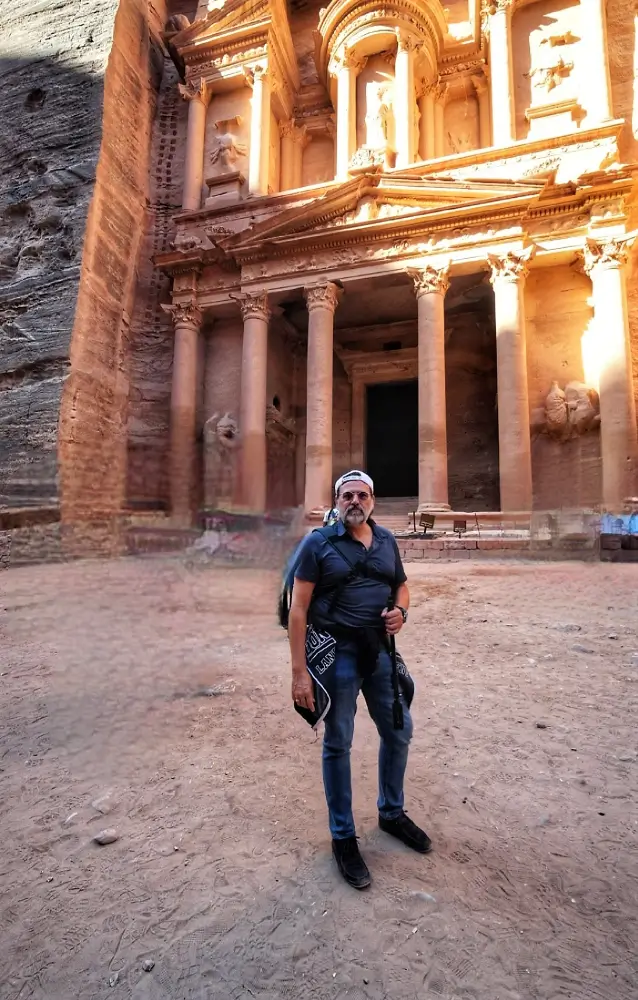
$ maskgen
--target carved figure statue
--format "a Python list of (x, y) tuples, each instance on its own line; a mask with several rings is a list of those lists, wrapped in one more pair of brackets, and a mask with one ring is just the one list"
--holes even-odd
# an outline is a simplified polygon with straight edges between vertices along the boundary
[(242, 157), (247, 155), (248, 149), (246, 145), (238, 140), (236, 136), (229, 132), (225, 132), (215, 136), (213, 149), (211, 150), (210, 157), (211, 163), (218, 166), (222, 172), (230, 172), (235, 170), (238, 157)]
[(549, 64), (543, 64), (535, 66), (529, 71), (528, 76), (532, 80), (535, 87), (545, 88), (549, 92), (558, 86), (562, 80), (569, 76), (574, 67), (573, 62), (565, 62), (561, 55), (552, 60)]
[(190, 234), (179, 231), (175, 238), (171, 243), (171, 247), (176, 250), (188, 252), (187, 251), (203, 248), (204, 243), (201, 237), (195, 234)]
[(389, 125), (389, 120), (391, 109), (387, 101), (388, 91), (388, 85), (369, 85), (366, 89), (366, 114), (365, 118), (366, 134), (365, 146), (375, 149), (384, 149), (388, 143)]
[(555, 437), (563, 437), (568, 421), (565, 392), (559, 388), (558, 381), (553, 381), (550, 391), (546, 397), (545, 404), (546, 429), (548, 434)]
[(229, 411), (220, 416), (217, 412), (207, 420), (204, 426), (204, 459), (205, 503), (207, 507), (222, 508), (232, 505), (234, 492), (235, 476), (236, 452), (239, 442), (239, 426)]
[(574, 381), (566, 385), (565, 393), (569, 422), (574, 433), (581, 434), (600, 425), (600, 406), (598, 393), (581, 382)]
[(531, 420), (531, 433), (545, 433), (558, 440), (565, 441), (600, 427), (600, 407), (598, 394), (596, 390), (579, 381), (572, 381), (562, 390), (557, 381), (553, 381), (544, 406), (532, 411)]

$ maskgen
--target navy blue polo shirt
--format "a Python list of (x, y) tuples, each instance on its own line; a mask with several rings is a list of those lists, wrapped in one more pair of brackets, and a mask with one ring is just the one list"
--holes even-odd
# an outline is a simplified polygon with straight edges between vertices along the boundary
[[(305, 540), (295, 572), (295, 579), (316, 584), (312, 602), (312, 620), (319, 627), (327, 627), (332, 624), (350, 627), (377, 627), (381, 624), (380, 617), (390, 597), (399, 585), (407, 580), (394, 534), (369, 519), (373, 534), (370, 550), (366, 550), (365, 546), (350, 535), (341, 520), (330, 530), (332, 545), (323, 535), (322, 531), (313, 531)], [(388, 580), (359, 576), (346, 584), (334, 609), (330, 613), (330, 605), (335, 589), (351, 572), (351, 565), (334, 550), (333, 543), (354, 566), (365, 559), (365, 570), (381, 574)]]

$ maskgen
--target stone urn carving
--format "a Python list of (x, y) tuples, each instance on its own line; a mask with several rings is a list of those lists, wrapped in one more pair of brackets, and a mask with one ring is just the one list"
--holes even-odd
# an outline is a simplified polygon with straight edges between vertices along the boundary
[(239, 443), (239, 425), (229, 411), (220, 416), (217, 412), (207, 420), (204, 426), (204, 492), (205, 506), (209, 508), (224, 509), (233, 505), (236, 470), (236, 456)]

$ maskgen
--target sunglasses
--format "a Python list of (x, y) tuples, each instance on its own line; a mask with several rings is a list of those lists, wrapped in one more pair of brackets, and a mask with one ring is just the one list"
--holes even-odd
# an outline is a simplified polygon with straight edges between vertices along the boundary
[(340, 494), (340, 499), (349, 502), (356, 498), (362, 502), (368, 501), (370, 498), (370, 494), (364, 491), (358, 492), (347, 491)]

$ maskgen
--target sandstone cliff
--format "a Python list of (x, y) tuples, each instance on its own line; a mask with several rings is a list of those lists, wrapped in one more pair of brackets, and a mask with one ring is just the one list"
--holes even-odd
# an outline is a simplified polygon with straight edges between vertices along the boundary
[(110, 510), (122, 504), (126, 462), (127, 334), (140, 240), (145, 225), (151, 125), (164, 62), (159, 35), (167, 15), (162, 4), (152, 7), (144, 0), (95, 0), (80, 4), (3, 3), (0, 7), (0, 394), (0, 504), (14, 506), (63, 501), (70, 513), (89, 509)]

